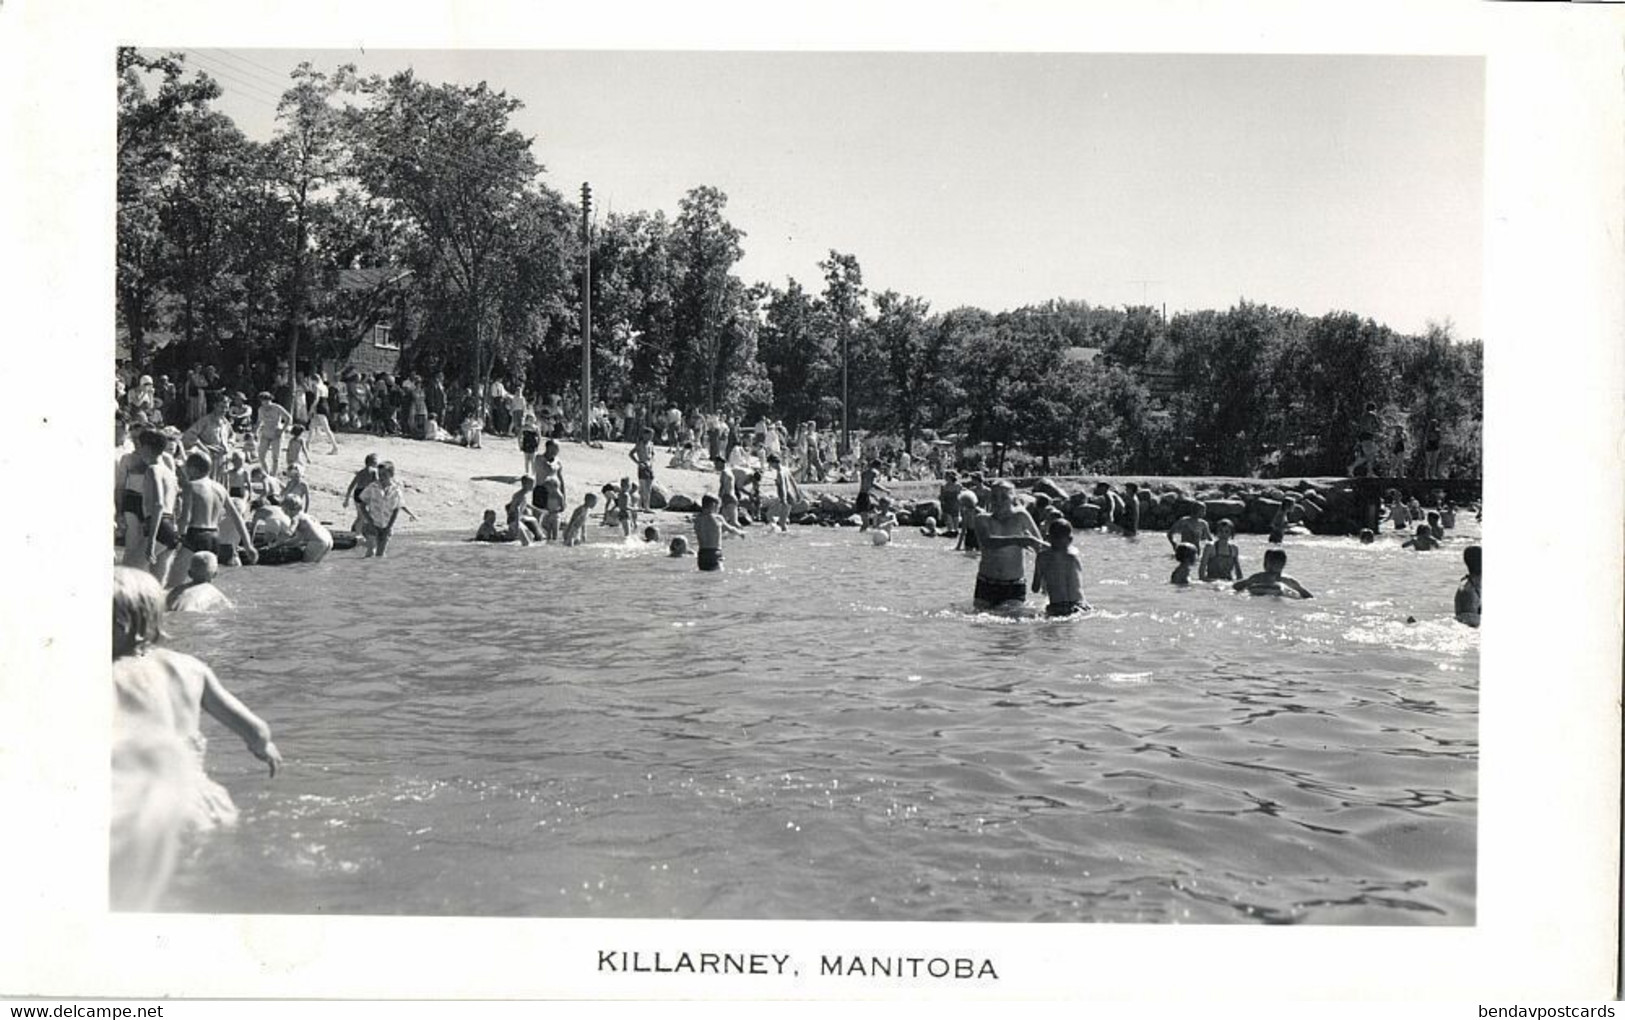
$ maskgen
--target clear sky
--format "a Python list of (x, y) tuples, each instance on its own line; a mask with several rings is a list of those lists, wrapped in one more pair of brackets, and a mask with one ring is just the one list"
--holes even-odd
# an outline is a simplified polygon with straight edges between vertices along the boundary
[(251, 137), (268, 138), (286, 73), (302, 59), (324, 68), (351, 61), (365, 74), (413, 67), (422, 81), (488, 82), (525, 102), (514, 124), (532, 138), (548, 184), (572, 197), (590, 180), (600, 210), (675, 209), (686, 189), (708, 183), (727, 192), (729, 220), (746, 232), (742, 278), (821, 287), (817, 263), (831, 248), (857, 255), (869, 287), (925, 297), (937, 311), (968, 303), (996, 311), (1060, 296), (1099, 304), (1166, 303), (1169, 310), (1230, 307), (1239, 297), (1305, 311), (1350, 310), (1411, 332), (1448, 318), (1462, 338), (1482, 335), (1484, 64), (1477, 57), (1096, 55), (1082, 54), (230, 50), (188, 49), (187, 57), (226, 89), (220, 104)]

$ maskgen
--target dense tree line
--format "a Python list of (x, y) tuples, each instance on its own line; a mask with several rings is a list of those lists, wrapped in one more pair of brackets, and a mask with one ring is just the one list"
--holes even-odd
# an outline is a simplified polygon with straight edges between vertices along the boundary
[[(746, 235), (726, 219), (727, 195), (702, 185), (681, 196), (675, 218), (661, 211), (614, 213), (597, 222), (590, 241), (595, 398), (838, 425), (844, 401), (852, 429), (895, 436), (903, 444), (944, 436), (1006, 456), (1103, 473), (1343, 473), (1352, 456), (1361, 411), (1371, 401), (1395, 433), (1380, 439), (1391, 464), (1418, 457), (1429, 422), (1443, 438), (1456, 474), (1477, 474), (1481, 444), (1482, 348), (1439, 325), (1409, 336), (1347, 311), (1316, 317), (1242, 301), (1233, 308), (1163, 316), (1149, 307), (1109, 308), (1062, 300), (995, 313), (971, 307), (934, 311), (920, 298), (868, 287), (855, 254), (830, 250), (814, 288), (746, 282), (737, 273)], [(175, 368), (203, 360), (262, 387), (284, 381), (288, 368), (347, 356), (375, 321), (389, 321), (402, 344), (399, 371), (518, 383), (533, 393), (571, 393), (580, 373), (581, 206), (547, 184), (532, 142), (510, 124), (521, 101), (488, 87), (422, 83), (408, 70), (385, 77), (300, 66), (291, 73), (270, 142), (251, 141), (214, 105), (220, 86), (176, 55), (154, 56), (126, 48), (119, 53), (117, 314), (134, 366)], [(342, 270), (379, 269), (362, 285), (341, 285)], [(160, 351), (149, 340), (159, 331), (171, 339)]]

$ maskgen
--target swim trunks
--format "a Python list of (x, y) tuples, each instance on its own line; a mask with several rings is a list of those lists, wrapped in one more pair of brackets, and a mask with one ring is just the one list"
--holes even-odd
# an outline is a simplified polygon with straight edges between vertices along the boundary
[(703, 548), (698, 550), (697, 561), (699, 570), (706, 571), (721, 570), (723, 558), (720, 549), (709, 549)]
[(217, 543), (215, 550), (219, 565), (231, 566), (240, 564), (236, 544)]
[(963, 549), (967, 551), (974, 551), (979, 550), (979, 538), (974, 527), (971, 527), (963, 529), (964, 541)]
[(159, 543), (172, 550), (180, 546), (181, 538), (172, 516), (166, 514), (161, 517), (157, 531), (157, 539)]
[(527, 454), (535, 453), (539, 449), (540, 441), (539, 433), (528, 429), (523, 432), (521, 440), (521, 451)]
[(1025, 602), (1026, 588), (1024, 581), (1019, 580), (1008, 581), (991, 579), (978, 574), (976, 580), (974, 595), (975, 600), (994, 606), (1001, 603), (1014, 601)]
[(189, 527), (182, 539), (182, 544), (189, 550), (193, 552), (216, 552), (218, 528), (194, 527)]
[(1062, 617), (1080, 614), (1089, 608), (1088, 604), (1080, 601), (1059, 601), (1049, 603), (1046, 607), (1046, 616), (1053, 617)]
[(241, 486), (235, 486), (228, 489), (228, 494), (230, 497), (240, 499), (245, 497), (245, 489)]
[(652, 467), (647, 465), (640, 465), (638, 468), (638, 478), (641, 480), (653, 480), (654, 476), (654, 471)]
[(869, 512), (872, 506), (871, 492), (865, 491), (859, 493), (856, 499), (855, 506), (856, 511), (861, 514)]

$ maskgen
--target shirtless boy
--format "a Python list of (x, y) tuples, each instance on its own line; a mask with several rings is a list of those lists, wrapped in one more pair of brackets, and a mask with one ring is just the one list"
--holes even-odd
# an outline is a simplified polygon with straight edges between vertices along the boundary
[[(150, 568), (155, 578), (163, 583), (181, 541), (173, 513), (179, 494), (179, 485), (166, 452), (168, 439), (157, 430), (149, 430), (138, 436), (137, 449), (145, 465), (144, 482), (140, 505), (144, 514), (143, 529), (137, 533), (143, 563)], [(158, 552), (161, 544), (165, 551)]]
[(221, 543), (220, 530), (222, 519), (230, 521), (233, 547), (251, 532), (237, 505), (229, 496), (226, 489), (212, 478), (212, 467), (208, 455), (195, 450), (185, 461), (187, 480), (182, 487), (182, 540), (172, 568), (172, 576), (178, 580), (188, 576), (189, 563), (193, 556), (207, 553), (214, 561)]
[(707, 493), (702, 499), (700, 512), (695, 516), (695, 526), (698, 549), (697, 560), (698, 569), (702, 571), (718, 571), (723, 569), (723, 558), (720, 546), (721, 535), (723, 531), (742, 537), (746, 534), (744, 530), (726, 521), (718, 514), (719, 502), (716, 496)]
[(597, 495), (589, 492), (583, 496), (583, 502), (572, 514), (564, 530), (562, 542), (566, 546), (572, 546), (582, 544), (585, 540), (584, 535), (586, 523), (590, 518), (591, 512), (597, 501)]
[[(317, 563), (333, 548), (333, 539), (329, 530), (304, 509), (295, 497), (284, 497), (282, 508), (291, 521), (291, 533), (273, 548), (281, 553), (271, 558), (276, 561), (285, 557), (287, 562)], [(296, 548), (300, 555), (296, 558), (289, 554)]]
[(536, 480), (526, 474), (520, 481), (520, 486), (511, 497), (505, 507), (508, 533), (519, 541), (522, 546), (529, 546), (533, 540), (541, 540), (543, 534), (530, 503)]
[(1454, 607), (1456, 619), (1463, 624), (1476, 628), (1480, 626), (1482, 599), (1482, 577), (1481, 546), (1472, 544), (1463, 551), (1463, 558), (1468, 572), (1463, 578), (1455, 594)]
[(1026, 574), (1023, 549), (1039, 552), (1046, 548), (1037, 527), (1025, 510), (1014, 506), (1014, 484), (1000, 479), (991, 488), (992, 510), (977, 515), (973, 525), (980, 556), (973, 600), (976, 609), (983, 610), (1006, 604), (1025, 602)]
[(1189, 513), (1175, 521), (1168, 531), (1167, 536), (1171, 547), (1176, 549), (1181, 542), (1192, 544), (1199, 549), (1212, 541), (1212, 534), (1206, 519), (1206, 505), (1200, 502), (1193, 502)]
[(1427, 551), (1438, 548), (1440, 543), (1425, 522), (1417, 525), (1414, 536), (1402, 544), (1401, 548), (1412, 549), (1419, 551)]
[(172, 612), (206, 612), (234, 607), (232, 601), (212, 583), (217, 573), (218, 565), (215, 555), (209, 552), (197, 552), (190, 561), (188, 568), (188, 581), (169, 591), (166, 601), (167, 609)]
[(871, 516), (875, 492), (890, 496), (890, 489), (878, 482), (878, 477), (883, 466), (882, 460), (873, 459), (861, 473), (858, 492), (855, 504), (855, 510), (862, 518), (861, 531), (871, 527)]
[(1049, 547), (1037, 553), (1032, 584), (1033, 593), (1048, 591), (1049, 599), (1045, 614), (1051, 617), (1070, 616), (1090, 609), (1082, 594), (1083, 565), (1080, 554), (1072, 544), (1072, 527), (1064, 519), (1050, 522), (1048, 533)]
[(1264, 570), (1237, 581), (1232, 586), (1234, 590), (1245, 591), (1253, 595), (1284, 595), (1293, 594), (1303, 599), (1313, 598), (1312, 594), (1297, 581), (1283, 573), (1287, 560), (1286, 551), (1278, 548), (1265, 551), (1263, 562)]

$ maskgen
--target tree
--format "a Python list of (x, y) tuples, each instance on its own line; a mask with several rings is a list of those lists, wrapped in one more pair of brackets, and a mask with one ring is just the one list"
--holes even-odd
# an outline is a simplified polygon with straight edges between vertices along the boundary
[(842, 423), (841, 454), (850, 453), (850, 426), (854, 419), (851, 386), (851, 342), (865, 321), (863, 275), (856, 256), (831, 249), (827, 258), (818, 263), (825, 280), (822, 305), (829, 332), (834, 338), (841, 365), (840, 399)]
[(784, 289), (766, 287), (764, 295), (765, 312), (759, 336), (759, 355), (773, 388), (776, 416), (797, 423), (815, 419), (823, 412), (822, 398), (828, 393), (826, 382), (836, 369), (836, 353), (830, 335), (820, 328), (822, 311), (817, 299), (791, 278)]
[(894, 425), (901, 431), (905, 450), (912, 450), (915, 433), (936, 383), (944, 351), (949, 335), (937, 322), (928, 322), (929, 305), (922, 298), (902, 296), (888, 289), (876, 298), (876, 318), (868, 330), (874, 347), (885, 359), (885, 380), (889, 385), (891, 399), (886, 405), (889, 425)]
[(310, 230), (315, 204), (322, 200), (322, 191), (342, 174), (346, 156), (342, 113), (331, 104), (336, 94), (356, 91), (354, 65), (341, 65), (332, 76), (314, 70), (311, 64), (303, 61), (291, 74), (294, 84), (284, 92), (277, 105), (277, 129), (268, 148), (268, 170), (282, 192), (293, 222), (288, 278), (288, 383), (290, 390), (296, 386), (300, 335), (307, 329), (306, 317), (309, 300)]
[(510, 270), (502, 264), (516, 250), (506, 234), (522, 219), (516, 206), (541, 169), (532, 156), (529, 139), (510, 125), (510, 118), (524, 104), (482, 83), (476, 86), (423, 84), (408, 69), (387, 78), (372, 75), (358, 86), (372, 101), (347, 115), (355, 140), (355, 174), (374, 196), (403, 211), (424, 254), (430, 280), (442, 283), (444, 298), (460, 306), (461, 314), (447, 323), (473, 348), (473, 374), (484, 400), (494, 360), (487, 356), (486, 341), (503, 320), (500, 288), (495, 282)]
[[(150, 58), (127, 46), (117, 50), (118, 112), (116, 128), (117, 194), (116, 245), (117, 251), (116, 310), (129, 338), (131, 360), (139, 370), (148, 363), (147, 332), (154, 322), (172, 250), (162, 222), (166, 182), (170, 182), (176, 165), (182, 121), (207, 111), (208, 103), (220, 95), (219, 85), (199, 71), (187, 80), (181, 54)], [(156, 77), (156, 89), (149, 88), (149, 81)]]
[[(700, 404), (713, 411), (722, 402), (736, 404), (757, 398), (766, 379), (756, 358), (755, 307), (748, 290), (731, 269), (743, 255), (740, 242), (744, 235), (722, 215), (728, 196), (712, 186), (692, 188), (680, 202), (680, 212), (673, 226), (669, 249), (672, 261), (676, 339), (687, 357), (677, 360), (677, 375), (666, 397)], [(748, 397), (738, 388), (748, 381), (758, 393)]]

